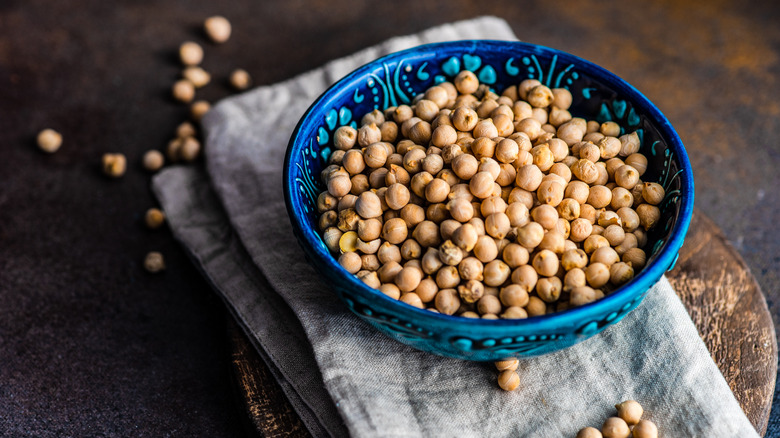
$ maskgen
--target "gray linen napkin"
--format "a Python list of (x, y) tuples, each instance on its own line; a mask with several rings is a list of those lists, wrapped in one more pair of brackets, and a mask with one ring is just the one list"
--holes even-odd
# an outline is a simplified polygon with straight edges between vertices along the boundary
[(613, 404), (629, 398), (640, 400), (664, 436), (748, 437), (757, 435), (715, 365), (684, 308), (665, 277), (654, 287), (642, 305), (617, 325), (576, 346), (556, 353), (520, 362), (521, 388), (509, 394), (495, 387), (495, 372), (490, 364), (470, 363), (423, 353), (388, 339), (345, 310), (305, 261), (292, 233), (283, 202), (281, 170), (285, 147), (296, 122), (308, 106), (328, 85), (358, 66), (381, 55), (422, 43), (467, 38), (516, 39), (507, 24), (498, 18), (486, 17), (431, 29), (415, 36), (396, 38), (287, 81), (263, 87), (221, 102), (205, 118), (207, 176), (198, 168), (171, 167), (154, 177), (154, 188), (174, 232), (254, 340), (313, 435), (345, 436), (345, 427), (352, 436), (540, 436), (573, 436), (583, 426), (598, 426), (614, 412)]

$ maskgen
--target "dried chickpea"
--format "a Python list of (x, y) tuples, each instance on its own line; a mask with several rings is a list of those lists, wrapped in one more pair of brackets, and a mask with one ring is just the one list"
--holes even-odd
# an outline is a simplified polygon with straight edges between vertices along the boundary
[(402, 295), (399, 300), (414, 307), (416, 307), (420, 309), (424, 309), (425, 307), (420, 298), (417, 294), (413, 292), (409, 292)]
[(163, 271), (166, 267), (163, 255), (160, 252), (154, 251), (148, 253), (145, 257), (143, 264), (146, 271), (152, 273), (157, 273)]
[(540, 276), (547, 277), (552, 277), (557, 273), (559, 266), (559, 260), (556, 254), (549, 250), (545, 249), (540, 251), (533, 257), (532, 264), (533, 267)]
[(470, 304), (476, 303), (484, 294), (484, 285), (478, 281), (471, 279), (465, 283), (458, 286), (457, 290), (460, 298), (462, 302)]
[(172, 96), (177, 100), (184, 103), (190, 103), (194, 99), (195, 93), (195, 87), (192, 82), (186, 79), (182, 79), (175, 82), (172, 88)]
[(585, 272), (580, 268), (574, 268), (568, 271), (567, 271), (563, 281), (563, 292), (571, 292), (575, 288), (580, 287), (587, 286), (587, 281)]
[(447, 288), (449, 289), (440, 289), (437, 293), (434, 299), (434, 303), (435, 307), (441, 314), (452, 315), (457, 311), (461, 304), (459, 295), (455, 289)]
[(490, 314), (498, 314), (501, 310), (501, 303), (499, 299), (495, 296), (491, 295), (483, 295), (477, 303), (477, 310), (481, 315)]
[(578, 307), (592, 302), (596, 300), (598, 296), (596, 292), (593, 288), (586, 286), (580, 286), (572, 289), (570, 293), (570, 299), (569, 301), (572, 306)]
[(525, 308), (529, 317), (539, 316), (543, 315), (547, 313), (547, 306), (545, 302), (539, 298), (535, 296), (531, 296), (528, 303)]
[(500, 373), (498, 377), (498, 384), (500, 388), (506, 391), (512, 391), (516, 390), (519, 386), (520, 382), (519, 375), (515, 371), (509, 370), (505, 370)]
[(164, 223), (165, 219), (165, 215), (160, 209), (154, 208), (149, 208), (145, 214), (144, 219), (146, 226), (150, 229), (157, 229), (161, 227)]
[(644, 267), (646, 262), (646, 255), (644, 251), (640, 248), (631, 248), (624, 252), (621, 258), (622, 261), (631, 265), (634, 269), (638, 270)]
[(649, 204), (641, 204), (637, 206), (636, 213), (638, 215), (640, 224), (644, 229), (646, 231), (654, 227), (660, 219), (660, 210), (657, 206)]
[(224, 43), (229, 39), (232, 29), (230, 22), (225, 17), (219, 16), (213, 16), (208, 18), (204, 22), (204, 30), (207, 36), (215, 43)]
[(638, 153), (634, 153), (625, 158), (625, 164), (631, 166), (637, 170), (640, 176), (644, 174), (647, 168), (648, 163), (647, 158), (643, 155)]
[(628, 400), (615, 405), (618, 416), (626, 422), (630, 426), (636, 425), (640, 420), (643, 413), (643, 409), (641, 405), (637, 402), (633, 400)]
[(126, 159), (124, 155), (120, 153), (108, 153), (103, 155), (102, 160), (102, 169), (104, 174), (113, 178), (118, 178), (124, 175), (126, 168)]
[(620, 186), (627, 189), (631, 189), (638, 183), (639, 179), (639, 172), (628, 164), (622, 166), (615, 170), (614, 178), (616, 183)]
[(456, 76), (453, 82), (456, 88), (459, 93), (467, 95), (476, 92), (479, 85), (479, 81), (474, 73), (467, 70), (463, 70)]
[(492, 260), (485, 265), (483, 273), (483, 280), (485, 285), (493, 287), (498, 287), (505, 283), (510, 276), (511, 272), (511, 268), (507, 264), (500, 260)]
[(240, 69), (236, 69), (230, 74), (229, 78), (229, 82), (232, 87), (236, 90), (241, 91), (248, 89), (251, 85), (252, 81), (250, 74), (246, 70)]
[(36, 141), (39, 149), (43, 151), (51, 154), (56, 152), (61, 146), (62, 142), (62, 135), (56, 131), (51, 129), (45, 129), (37, 134)]
[(618, 417), (609, 417), (604, 423), (601, 431), (604, 438), (628, 438), (631, 433), (627, 423), (622, 419)]
[(661, 203), (665, 195), (665, 191), (662, 185), (655, 183), (647, 182), (643, 184), (642, 195), (643, 199), (648, 203), (653, 205), (657, 205)]
[(603, 438), (603, 436), (599, 430), (593, 427), (587, 427), (580, 430), (577, 434), (575, 438)]
[(355, 252), (345, 252), (339, 257), (338, 262), (341, 266), (351, 274), (355, 274), (362, 269), (362, 262), (359, 254)]
[(658, 433), (657, 426), (652, 422), (648, 420), (643, 419), (638, 422), (632, 429), (632, 434), (633, 438), (658, 438)]
[(586, 267), (585, 270), (586, 278), (588, 285), (594, 288), (599, 288), (607, 284), (610, 279), (610, 272), (608, 266), (602, 263), (596, 262)]
[(142, 162), (144, 169), (151, 172), (155, 172), (159, 170), (164, 164), (164, 157), (162, 153), (156, 150), (150, 150), (145, 153), (143, 157)]
[(194, 42), (189, 41), (182, 44), (179, 49), (179, 56), (182, 63), (186, 66), (193, 66), (197, 65), (201, 63), (203, 58), (203, 50), (201, 46)]
[(558, 219), (559, 219), (558, 212), (552, 205), (547, 204), (543, 204), (534, 208), (530, 213), (534, 221), (540, 225), (546, 230), (550, 230), (556, 227)]

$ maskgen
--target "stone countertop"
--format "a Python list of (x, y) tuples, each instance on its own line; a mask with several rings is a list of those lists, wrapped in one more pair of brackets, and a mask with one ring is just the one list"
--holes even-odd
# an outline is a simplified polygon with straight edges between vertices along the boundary
[[(780, 49), (780, 6), (768, 0), (746, 7), (735, 1), (594, 2), (470, 2), (459, 0), (428, 2), (257, 2), (238, 0), (220, 5), (206, 0), (143, 2), (129, 0), (64, 2), (36, 0), (6, 0), (0, 4), (0, 362), (0, 436), (235, 436), (244, 433), (242, 414), (232, 391), (224, 309), (167, 230), (149, 231), (143, 225), (143, 212), (155, 204), (139, 160), (146, 149), (163, 149), (188, 110), (168, 97), (179, 70), (176, 60), (177, 45), (186, 40), (201, 41), (206, 51), (204, 67), (213, 74), (212, 83), (197, 95), (212, 102), (230, 93), (224, 79), (234, 67), (248, 69), (257, 85), (274, 83), (393, 36), (416, 32), (437, 24), (488, 14), (506, 17), (520, 39), (564, 50), (602, 65), (637, 87), (667, 115), (685, 143), (696, 177), (696, 205), (718, 224), (741, 254), (764, 291), (775, 322), (780, 314), (780, 238), (774, 229), (780, 206)], [(234, 26), (231, 41), (219, 46), (207, 43), (199, 30), (203, 19), (216, 13), (228, 17)], [(123, 152), (128, 158), (128, 173), (120, 180), (109, 180), (100, 173), (100, 156), (107, 152)], [(33, 145), (37, 131), (50, 127), (63, 133), (65, 143), (57, 154), (45, 155)], [(151, 249), (165, 253), (168, 270), (153, 276), (142, 269), (143, 256)], [(767, 436), (780, 432), (780, 406), (774, 406)]]

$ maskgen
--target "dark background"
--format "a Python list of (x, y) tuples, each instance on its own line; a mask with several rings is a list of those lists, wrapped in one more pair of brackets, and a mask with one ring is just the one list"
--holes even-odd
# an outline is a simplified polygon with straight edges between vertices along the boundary
[[(780, 317), (780, 236), (777, 232), (780, 188), (780, 8), (770, 1), (745, 5), (736, 1), (577, 2), (459, 1), (328, 2), (278, 1), (150, 1), (82, 1), (0, 0), (0, 436), (237, 436), (244, 431), (231, 380), (224, 308), (166, 230), (147, 231), (141, 222), (144, 211), (155, 204), (139, 160), (146, 149), (163, 148), (187, 112), (167, 96), (180, 69), (175, 56), (179, 43), (192, 39), (205, 45), (204, 67), (213, 74), (212, 83), (197, 95), (213, 101), (230, 93), (223, 81), (233, 68), (247, 68), (258, 85), (274, 83), (393, 36), (416, 32), (437, 24), (487, 14), (505, 16), (520, 39), (561, 49), (595, 62), (626, 79), (656, 103), (676, 127), (689, 152), (696, 179), (696, 205), (722, 228), (752, 270), (764, 291), (775, 321)], [(206, 42), (200, 31), (202, 20), (217, 13), (231, 19), (234, 37), (220, 47)], [(123, 152), (128, 158), (128, 173), (118, 181), (101, 176), (98, 163), (104, 152)], [(61, 151), (50, 156), (37, 150), (33, 140), (39, 130), (50, 127), (64, 134)], [(152, 249), (164, 252), (169, 270), (156, 276), (142, 269), (143, 256)], [(769, 428), (780, 428), (780, 406), (774, 406)]]

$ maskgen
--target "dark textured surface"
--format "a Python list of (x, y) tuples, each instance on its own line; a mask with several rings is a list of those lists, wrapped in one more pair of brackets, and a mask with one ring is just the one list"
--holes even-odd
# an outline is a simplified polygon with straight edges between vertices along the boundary
[[(780, 211), (780, 103), (780, 7), (770, 0), (745, 6), (735, 1), (585, 2), (465, 2), (236, 1), (219, 5), (209, 1), (83, 1), (3, 0), (0, 7), (0, 436), (232, 436), (241, 433), (240, 409), (234, 405), (228, 368), (229, 356), (221, 306), (166, 231), (148, 232), (140, 223), (141, 215), (154, 202), (138, 162), (145, 149), (163, 146), (187, 111), (166, 97), (178, 70), (173, 55), (181, 40), (202, 38), (197, 29), (203, 18), (219, 12), (233, 21), (235, 35), (225, 46), (206, 45), (205, 67), (214, 73), (215, 82), (198, 95), (212, 100), (225, 95), (224, 77), (234, 66), (248, 69), (258, 84), (270, 84), (393, 36), (415, 32), (436, 24), (486, 14), (505, 16), (521, 39), (562, 49), (595, 62), (622, 76), (655, 102), (675, 126), (689, 150), (696, 178), (697, 206), (720, 226), (755, 274), (777, 322), (780, 314), (780, 241), (774, 218)], [(128, 174), (118, 182), (104, 179), (97, 170), (101, 153), (118, 150), (128, 155)], [(52, 157), (36, 151), (31, 139), (45, 126), (60, 130), (66, 138), (62, 149)], [(165, 274), (151, 277), (140, 268), (143, 255), (152, 248), (165, 252), (169, 268)], [(778, 431), (780, 420), (776, 406), (768, 429)]]

